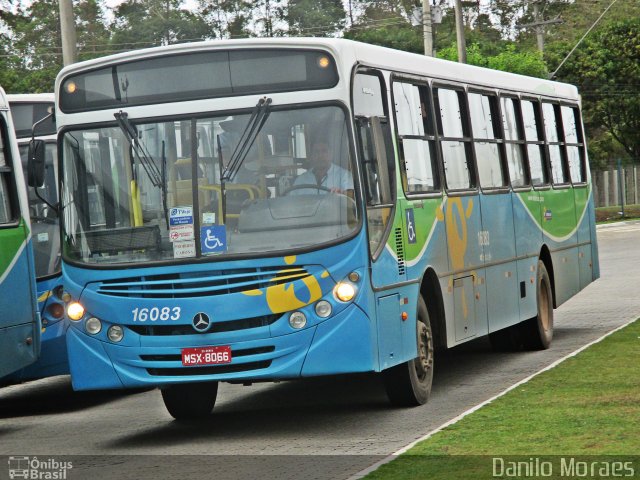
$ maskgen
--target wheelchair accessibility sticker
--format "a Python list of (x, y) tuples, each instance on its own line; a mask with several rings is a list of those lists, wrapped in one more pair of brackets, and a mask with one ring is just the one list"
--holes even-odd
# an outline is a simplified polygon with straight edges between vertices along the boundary
[(406, 213), (406, 220), (407, 238), (409, 244), (416, 244), (416, 235), (414, 215), (413, 209), (407, 209), (405, 213)]
[(200, 237), (201, 235), (201, 248), (202, 254), (206, 254), (223, 252), (227, 250), (226, 239), (226, 226), (222, 225), (216, 225), (214, 226), (209, 226), (201, 227)]

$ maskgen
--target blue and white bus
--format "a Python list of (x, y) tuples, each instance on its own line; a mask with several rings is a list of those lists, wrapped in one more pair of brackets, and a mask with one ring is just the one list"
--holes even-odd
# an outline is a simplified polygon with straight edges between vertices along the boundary
[(90, 389), (159, 386), (169, 414), (181, 420), (210, 414), (220, 382), (254, 382), (359, 372), (381, 372), (392, 404), (417, 405), (427, 401), (432, 385), (435, 351), (488, 334), (497, 348), (548, 348), (553, 334), (553, 310), (599, 276), (592, 194), (578, 94), (573, 86), (459, 64), (344, 40), (295, 38), (238, 40), (175, 45), (126, 53), (67, 66), (55, 81), (61, 176), (62, 249), (64, 285), (73, 298), (66, 311), (72, 322), (66, 337), (74, 389)]
[(65, 336), (68, 323), (64, 321), (65, 301), (65, 293), (61, 284), (61, 262), (59, 221), (57, 211), (58, 195), (57, 191), (58, 177), (58, 170), (56, 148), (56, 129), (54, 115), (54, 94), (31, 94), (7, 95), (13, 119), (22, 164), (26, 170), (30, 139), (35, 138), (44, 141), (45, 165), (43, 184), (37, 187), (27, 185), (27, 191), (35, 264), (38, 309), (40, 313), (42, 322), (41, 353), (38, 361), (26, 368), (14, 373), (8, 380), (16, 382), (69, 373)]
[(0, 87), (0, 312), (0, 378), (12, 373), (36, 361), (40, 350), (40, 321), (36, 306), (36, 293), (33, 254), (25, 185), (9, 107), (4, 91)]

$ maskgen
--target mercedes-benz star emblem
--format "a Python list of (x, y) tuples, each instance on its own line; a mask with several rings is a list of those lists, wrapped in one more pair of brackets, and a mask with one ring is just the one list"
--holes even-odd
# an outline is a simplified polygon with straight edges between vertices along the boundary
[(209, 316), (205, 313), (199, 312), (194, 316), (193, 321), (193, 327), (196, 331), (201, 332), (205, 332), (210, 328), (211, 324)]

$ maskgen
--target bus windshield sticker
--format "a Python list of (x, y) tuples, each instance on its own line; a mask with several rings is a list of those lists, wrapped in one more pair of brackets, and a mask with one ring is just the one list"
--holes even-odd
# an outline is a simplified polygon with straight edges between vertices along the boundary
[(195, 257), (196, 255), (195, 240), (188, 240), (186, 241), (175, 241), (173, 244), (174, 258), (182, 258)]
[(207, 226), (201, 227), (200, 237), (201, 235), (201, 249), (203, 255), (224, 252), (227, 250), (226, 232), (226, 225), (215, 225), (213, 226)]
[(184, 206), (182, 207), (175, 207), (170, 210), (169, 226), (173, 226), (191, 224), (193, 224), (193, 211), (192, 206)]
[(215, 224), (216, 222), (216, 216), (215, 212), (203, 212), (203, 216), (202, 221), (203, 224)]
[(190, 224), (186, 224), (174, 225), (170, 226), (169, 238), (171, 242), (176, 242), (190, 240), (194, 240), (194, 227), (192, 223)]

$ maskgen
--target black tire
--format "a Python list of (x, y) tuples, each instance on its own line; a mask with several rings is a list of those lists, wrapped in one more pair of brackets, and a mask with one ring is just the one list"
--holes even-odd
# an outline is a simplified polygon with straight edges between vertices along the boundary
[(161, 393), (165, 406), (172, 417), (178, 420), (193, 420), (205, 418), (210, 415), (216, 401), (218, 388), (218, 382), (207, 382), (203, 383), (181, 384), (172, 385), (162, 388)]
[(417, 406), (427, 403), (432, 387), (434, 359), (434, 341), (427, 307), (423, 299), (419, 296), (417, 311), (417, 319), (416, 323), (418, 348), (418, 357), (414, 359), (391, 368), (383, 372), (383, 377), (387, 395), (392, 405), (403, 407)]
[(536, 289), (537, 315), (522, 324), (522, 330), (525, 349), (540, 350), (549, 348), (553, 337), (553, 298), (550, 279), (544, 263), (539, 260), (538, 263)]

